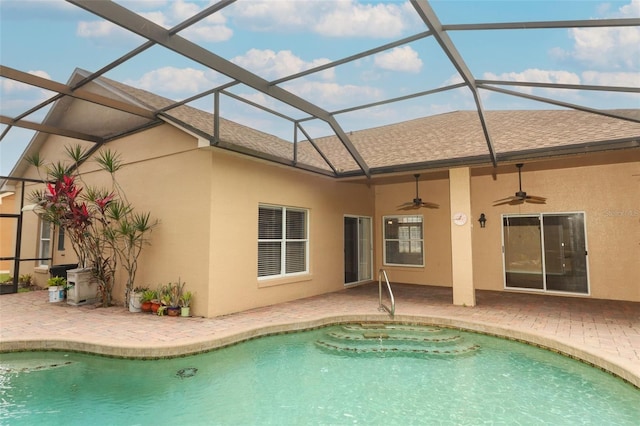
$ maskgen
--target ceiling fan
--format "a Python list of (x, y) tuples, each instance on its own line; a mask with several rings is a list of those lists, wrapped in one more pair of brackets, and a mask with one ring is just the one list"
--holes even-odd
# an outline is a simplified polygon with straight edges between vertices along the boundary
[(518, 169), (519, 187), (519, 191), (515, 192), (515, 196), (511, 196), (506, 198), (494, 201), (494, 206), (502, 205), (506, 204), (515, 205), (521, 204), (525, 202), (537, 204), (546, 204), (546, 198), (537, 196), (529, 195), (528, 196), (526, 192), (522, 191), (521, 174), (521, 170), (524, 164), (520, 163), (515, 165)]
[(416, 197), (410, 202), (405, 203), (397, 207), (400, 210), (406, 210), (417, 209), (422, 207), (431, 208), (439, 208), (439, 204), (428, 202), (423, 202), (421, 198), (419, 197), (418, 192), (418, 184), (419, 174), (414, 174), (416, 182)]

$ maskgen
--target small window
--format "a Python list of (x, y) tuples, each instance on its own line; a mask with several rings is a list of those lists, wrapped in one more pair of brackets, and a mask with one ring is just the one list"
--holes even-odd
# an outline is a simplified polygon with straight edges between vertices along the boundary
[(52, 227), (51, 223), (42, 219), (40, 229), (39, 253), (38, 257), (42, 260), (39, 260), (39, 266), (48, 266), (50, 262), (48, 258), (51, 256), (51, 249)]
[(299, 274), (308, 272), (308, 235), (307, 210), (275, 206), (259, 206), (258, 266), (258, 277), (273, 277)]
[(424, 266), (423, 233), (423, 217), (418, 215), (414, 216), (387, 216), (383, 217), (384, 225), (384, 265), (390, 265)]

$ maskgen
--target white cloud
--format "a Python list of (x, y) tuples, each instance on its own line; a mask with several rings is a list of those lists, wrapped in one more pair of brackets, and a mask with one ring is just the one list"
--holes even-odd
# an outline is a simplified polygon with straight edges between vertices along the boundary
[[(53, 93), (18, 81), (13, 80), (6, 78), (2, 78), (4, 79), (0, 79), (0, 83), (2, 90), (2, 92), (6, 94), (18, 92), (23, 92), (27, 91), (40, 92), (40, 93), (44, 92), (53, 94)], [(52, 80), (50, 76), (46, 71), (40, 70), (32, 70), (27, 72), (29, 74), (50, 80)]]
[(252, 1), (239, 1), (230, 6), (229, 11), (229, 16), (237, 24), (250, 30), (266, 32), (308, 28), (312, 24), (314, 13), (322, 7), (322, 2), (305, 2), (277, 1), (267, 2), (250, 0)]
[(615, 28), (577, 28), (570, 30), (570, 34), (574, 41), (574, 47), (570, 55), (577, 60), (595, 68), (640, 70), (640, 27), (617, 27)]
[(405, 46), (403, 47), (397, 47), (388, 52), (386, 52), (375, 55), (374, 60), (374, 64), (379, 67), (384, 69), (396, 71), (401, 71), (413, 73), (418, 73), (421, 69), (423, 64), (416, 51), (409, 46)]
[[(581, 84), (580, 77), (576, 74), (571, 72), (560, 70), (528, 69), (522, 72), (511, 72), (499, 74), (488, 73), (484, 73), (484, 78), (490, 80), (500, 80), (520, 82), (531, 82), (555, 84)], [(546, 88), (542, 89), (538, 88), (522, 86), (516, 90), (525, 93), (532, 94), (537, 90), (541, 91), (547, 94), (567, 94), (566, 90), (560, 89)]]
[(139, 14), (146, 19), (166, 29), (170, 29), (170, 25), (168, 22), (167, 17), (163, 12), (157, 11), (152, 11), (150, 12), (140, 12)]
[[(0, 110), (2, 114), (10, 116), (16, 116), (57, 94), (51, 91), (6, 78), (0, 79), (0, 98), (3, 100), (0, 104)], [(34, 121), (38, 121), (42, 119), (50, 106), (42, 109), (28, 116), (27, 120)], [(52, 79), (49, 74), (42, 70), (32, 70), (27, 73), (50, 80)]]
[(331, 108), (342, 107), (349, 105), (355, 105), (374, 101), (382, 99), (383, 91), (375, 87), (368, 86), (344, 85), (332, 82), (300, 82), (285, 85), (285, 89), (303, 98), (312, 100), (313, 102), (326, 108), (331, 107)]
[(179, 34), (192, 41), (215, 42), (225, 41), (231, 39), (233, 32), (230, 28), (224, 25), (199, 25), (197, 24), (188, 28)]
[[(246, 54), (232, 58), (232, 62), (268, 80), (272, 80), (304, 71), (330, 62), (328, 58), (319, 58), (309, 62), (305, 61), (288, 50), (275, 52), (269, 49), (264, 50), (256, 49), (250, 49)], [(317, 73), (313, 75), (326, 80), (334, 78), (334, 69), (330, 69)]]
[(185, 20), (198, 13), (201, 9), (201, 7), (194, 3), (186, 2), (182, 0), (176, 0), (171, 2), (170, 3), (170, 13), (173, 19), (177, 21), (181, 21)]
[(148, 72), (138, 79), (125, 81), (126, 84), (156, 93), (171, 95), (178, 95), (178, 97), (185, 97), (210, 89), (216, 85), (218, 74), (213, 71), (188, 68), (177, 68), (168, 66)]
[(300, 31), (312, 31), (323, 36), (336, 37), (357, 37), (380, 38), (396, 37), (407, 31), (407, 25), (416, 25), (415, 12), (412, 7), (407, 7), (408, 2), (401, 4), (390, 3), (370, 4), (364, 4), (351, 0), (317, 1), (258, 1), (239, 1), (229, 8), (229, 17), (240, 26), (254, 31), (273, 32)]
[(96, 45), (102, 47), (112, 47), (116, 45), (132, 46), (136, 43), (140, 43), (143, 39), (138, 35), (108, 21), (97, 20), (95, 21), (79, 21), (76, 30), (76, 36), (89, 40)]
[(396, 37), (402, 34), (405, 29), (403, 17), (403, 9), (392, 3), (382, 3), (374, 5), (368, 4), (360, 4), (350, 1), (333, 2), (336, 9), (318, 17), (313, 29), (318, 33), (329, 36), (340, 37), (348, 36), (380, 38), (385, 37)]
[[(202, 9), (199, 3), (192, 3), (181, 0), (167, 2), (132, 2), (130, 8), (135, 11), (142, 6), (145, 10), (136, 11), (141, 16), (166, 29), (171, 28), (190, 17), (198, 13)], [(230, 39), (234, 32), (226, 24), (226, 19), (220, 10), (179, 33), (181, 35), (195, 42), (201, 41), (210, 42), (224, 41)], [(126, 36), (131, 37), (131, 33), (108, 21), (102, 20), (98, 21), (82, 21), (78, 23), (77, 33), (80, 37), (100, 39)]]
[[(460, 74), (457, 73), (452, 75), (444, 82), (445, 87), (446, 86), (453, 85), (461, 83), (465, 82), (464, 81)], [(489, 75), (495, 76), (495, 74), (487, 73), (485, 73), (485, 78), (489, 79)]]
[(640, 74), (635, 72), (605, 72), (587, 71), (582, 74), (584, 84), (613, 86), (634, 87), (640, 87)]
[(76, 32), (78, 36), (86, 38), (100, 38), (109, 37), (113, 35), (118, 32), (124, 33), (125, 31), (116, 25), (108, 21), (80, 21), (78, 24), (77, 30)]
[[(572, 50), (566, 51), (557, 48), (552, 51), (553, 56), (572, 58), (589, 66), (599, 69), (611, 69), (640, 71), (640, 26), (630, 27), (588, 28), (574, 28), (569, 31), (569, 35), (574, 44)], [(624, 18), (637, 18), (640, 14), (640, 0), (633, 0), (628, 4), (621, 7), (615, 12), (611, 13), (609, 8), (601, 8), (600, 12), (607, 15), (603, 17)]]
[(630, 4), (620, 7), (620, 17), (626, 17), (635, 18), (640, 17), (640, 0), (632, 0)]
[(571, 72), (560, 70), (528, 69), (522, 72), (511, 72), (499, 74), (489, 73), (484, 74), (484, 79), (495, 80), (501, 80), (521, 82), (533, 82), (559, 84), (580, 84), (580, 77), (576, 74)]
[[(333, 69), (329, 69), (283, 84), (283, 88), (305, 99), (309, 99), (320, 105), (333, 107), (337, 105), (341, 106), (361, 102), (368, 102), (381, 99), (383, 92), (379, 89), (364, 85), (342, 85), (334, 82), (335, 74)], [(288, 50), (279, 51), (252, 49), (243, 55), (235, 57), (230, 61), (268, 80), (273, 80), (307, 70), (329, 62), (327, 58), (319, 58), (309, 62), (305, 61)], [(256, 98), (242, 95), (262, 105), (267, 105), (262, 97)]]
[[(184, 30), (179, 34), (193, 41), (216, 42), (229, 40), (233, 36), (233, 31), (226, 24), (227, 21), (222, 11), (218, 11)], [(173, 26), (199, 13), (201, 9), (199, 5), (195, 3), (189, 3), (182, 0), (170, 2), (169, 16), (164, 17)]]

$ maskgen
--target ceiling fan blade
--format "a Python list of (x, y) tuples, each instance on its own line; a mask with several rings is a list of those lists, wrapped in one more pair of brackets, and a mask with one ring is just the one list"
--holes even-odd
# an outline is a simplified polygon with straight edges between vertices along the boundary
[(494, 200), (494, 203), (509, 201), (513, 200), (514, 199), (519, 197), (510, 196), (502, 199)]
[(437, 209), (440, 207), (439, 204), (428, 202), (421, 202), (421, 207), (436, 209)]
[(542, 197), (532, 196), (527, 196), (525, 201), (529, 203), (536, 204), (546, 204), (546, 198)]
[(507, 204), (511, 203), (515, 201), (519, 201), (523, 200), (519, 197), (518, 197), (511, 196), (506, 198), (497, 200), (494, 201), (494, 206)]
[(402, 204), (398, 206), (396, 207), (398, 208), (405, 208), (414, 206), (415, 203), (411, 202), (407, 202)]
[(399, 210), (412, 210), (417, 209), (421, 206), (411, 203), (406, 203), (409, 205), (402, 205), (397, 208)]

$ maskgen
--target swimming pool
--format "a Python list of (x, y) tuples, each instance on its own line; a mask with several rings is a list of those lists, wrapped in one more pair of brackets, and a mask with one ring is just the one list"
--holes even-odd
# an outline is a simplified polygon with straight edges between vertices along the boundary
[(476, 424), (485, 422), (496, 424), (597, 424), (636, 425), (640, 416), (640, 391), (622, 380), (575, 360), (529, 345), (459, 330), (417, 326), (343, 324), (306, 331), (259, 338), (215, 351), (181, 358), (154, 360), (124, 360), (77, 353), (51, 352), (8, 353), (0, 355), (0, 423), (11, 425), (34, 424), (165, 424), (179, 421), (183, 424), (249, 425), (366, 424)]

